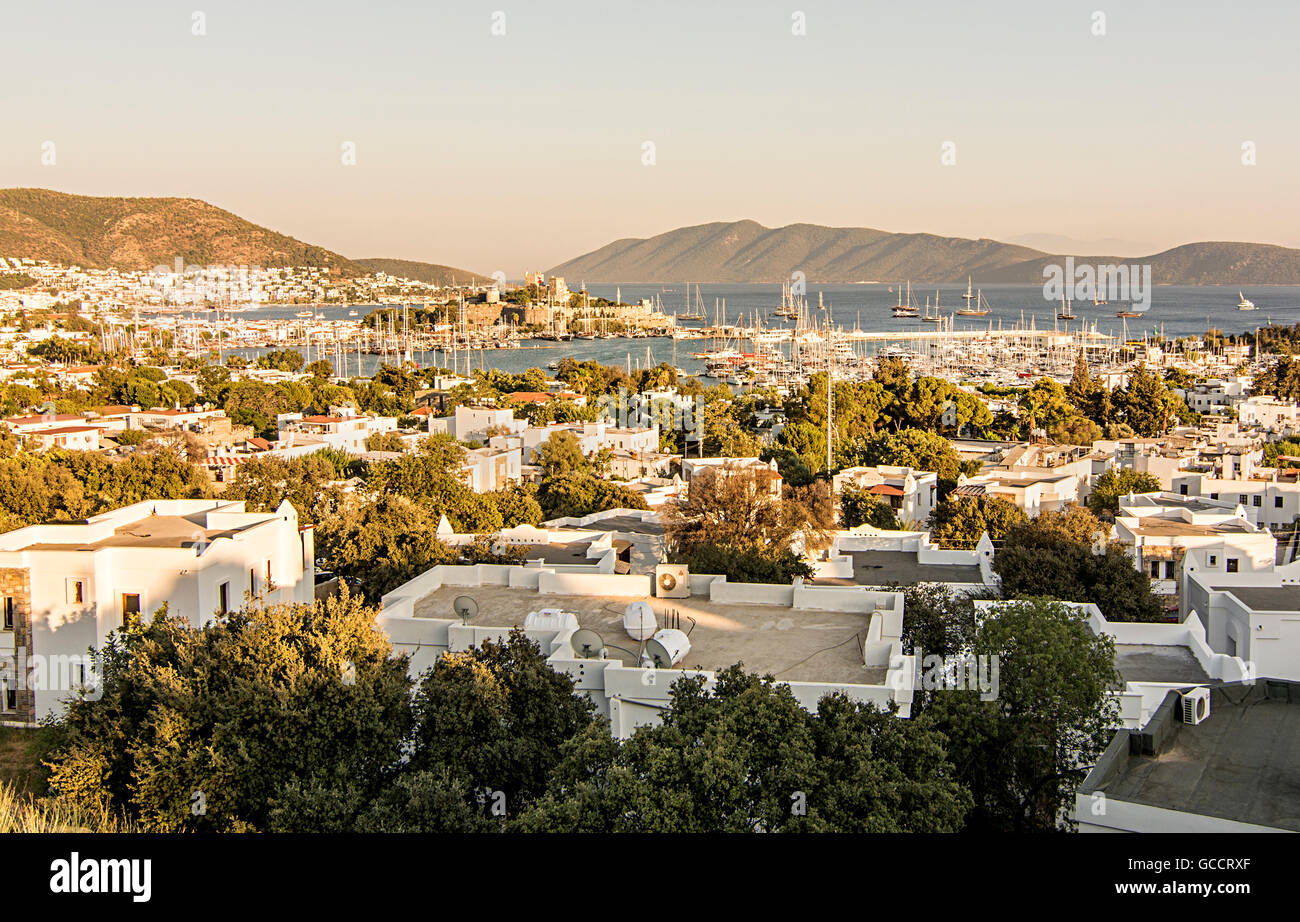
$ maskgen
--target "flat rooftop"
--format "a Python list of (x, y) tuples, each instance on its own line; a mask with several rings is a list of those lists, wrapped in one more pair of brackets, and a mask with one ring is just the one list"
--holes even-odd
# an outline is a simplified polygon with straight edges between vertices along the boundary
[(1258, 825), (1300, 831), (1300, 687), (1292, 683), (1261, 682), (1252, 687), (1239, 684), (1213, 687), (1210, 716), (1199, 725), (1173, 723), (1173, 740), (1165, 751), (1156, 755), (1130, 755), (1097, 786), (1109, 798)]
[[(772, 675), (779, 680), (855, 684), (884, 684), (886, 668), (863, 666), (863, 647), (870, 617), (867, 613), (791, 609), (783, 606), (717, 603), (701, 597), (685, 599), (646, 598), (656, 613), (660, 627), (670, 626), (664, 612), (672, 610), (680, 614), (680, 629), (689, 633), (691, 650), (677, 668), (698, 668), (715, 672), (742, 661), (747, 671)], [(457, 596), (468, 595), (478, 604), (478, 612), (468, 624), (497, 627), (522, 626), (527, 612), (551, 607), (574, 613), (581, 627), (597, 631), (606, 643), (636, 651), (640, 645), (623, 630), (622, 617), (630, 599), (537, 593), (533, 590), (486, 587), (444, 587), (415, 602), (414, 617), (452, 619), (452, 602)], [(633, 666), (635, 657), (610, 647), (609, 655)]]
[(206, 529), (203, 524), (206, 513), (197, 513), (189, 516), (169, 515), (150, 515), (116, 528), (112, 535), (98, 541), (38, 542), (16, 550), (61, 550), (86, 551), (117, 547), (128, 548), (185, 548), (200, 542), (210, 542), (220, 537), (232, 537), (241, 530)]
[(892, 583), (907, 585), (926, 582), (965, 583), (983, 584), (983, 580), (979, 566), (920, 564), (915, 552), (910, 551), (871, 550), (847, 552), (853, 560), (854, 573), (852, 581), (836, 578), (823, 578), (812, 581), (817, 585), (863, 585), (876, 586)]
[(1230, 592), (1243, 603), (1256, 611), (1266, 612), (1273, 611), (1300, 612), (1300, 586), (1288, 585), (1275, 587), (1253, 586), (1219, 586), (1211, 587), (1216, 591)]
[(1202, 685), (1211, 683), (1212, 679), (1203, 669), (1187, 647), (1143, 644), (1115, 644), (1115, 665), (1125, 682), (1183, 683), (1190, 685)]

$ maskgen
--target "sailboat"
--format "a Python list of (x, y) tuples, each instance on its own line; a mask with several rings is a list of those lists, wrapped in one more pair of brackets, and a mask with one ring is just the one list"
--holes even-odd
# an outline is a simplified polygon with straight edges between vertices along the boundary
[(1071, 302), (1063, 297), (1061, 308), (1057, 315), (1057, 319), (1067, 321), (1077, 319), (1071, 308)]
[(955, 314), (963, 316), (982, 316), (987, 315), (990, 311), (987, 305), (987, 301), (982, 298), (982, 291), (976, 291), (973, 296), (970, 291), (970, 280), (968, 276), (968, 292), (963, 296), (967, 302), (966, 306), (956, 311)]
[(692, 310), (690, 302), (690, 286), (688, 282), (687, 287), (687, 312), (677, 315), (677, 320), (682, 321), (701, 321), (706, 318), (698, 286), (696, 284), (695, 299), (695, 306)]
[(933, 316), (930, 311), (930, 301), (928, 297), (926, 302), (925, 313), (922, 319), (926, 322), (935, 323), (939, 323), (943, 319), (939, 304), (939, 291), (935, 292), (935, 311)]
[(1143, 316), (1142, 312), (1132, 310), (1132, 304), (1130, 303), (1126, 308), (1116, 312), (1116, 317), (1128, 319), (1129, 318), (1137, 318)]
[(919, 311), (913, 302), (909, 279), (907, 286), (906, 303), (904, 300), (903, 287), (900, 283), (899, 290), (899, 297), (897, 306), (892, 309), (892, 313), (894, 317), (905, 317), (910, 318), (919, 316)]
[(1240, 311), (1250, 311), (1256, 309), (1256, 305), (1250, 300), (1245, 297), (1241, 290), (1239, 290), (1239, 303), (1236, 308)]

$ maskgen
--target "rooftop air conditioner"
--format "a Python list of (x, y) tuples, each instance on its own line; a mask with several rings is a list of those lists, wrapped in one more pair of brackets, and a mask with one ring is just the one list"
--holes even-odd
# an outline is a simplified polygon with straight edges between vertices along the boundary
[(1210, 716), (1211, 689), (1204, 687), (1199, 687), (1181, 695), (1182, 721), (1188, 724), (1200, 724)]
[(655, 583), (655, 593), (657, 597), (684, 599), (690, 597), (689, 571), (687, 566), (682, 564), (660, 564), (656, 566)]

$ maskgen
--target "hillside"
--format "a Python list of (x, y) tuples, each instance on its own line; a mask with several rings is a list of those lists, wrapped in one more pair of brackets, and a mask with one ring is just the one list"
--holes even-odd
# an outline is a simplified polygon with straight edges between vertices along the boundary
[(623, 239), (550, 269), (553, 274), (590, 283), (682, 281), (775, 283), (789, 279), (793, 271), (802, 271), (809, 281), (830, 282), (890, 281), (909, 277), (920, 280), (954, 280), (971, 275), (984, 277), (994, 270), (1022, 263), (1041, 255), (1038, 251), (988, 240), (970, 240), (923, 234), (896, 234), (868, 228), (835, 228), (804, 224), (771, 229), (749, 220), (681, 228), (647, 239)]
[[(801, 224), (771, 229), (750, 220), (679, 228), (647, 239), (622, 239), (548, 270), (575, 283), (661, 283), (670, 281), (779, 283), (800, 270), (809, 282), (832, 283), (911, 280), (921, 283), (964, 282), (968, 275), (981, 282), (1042, 283), (1044, 265), (1062, 263), (1065, 257), (988, 239), (951, 238), (928, 234), (899, 234), (866, 228), (838, 228)], [(1103, 256), (1076, 255), (1076, 262), (1152, 264), (1153, 281), (1158, 284), (1300, 284), (1300, 250), (1254, 243), (1208, 242), (1189, 244), (1151, 255)]]
[(210, 265), (286, 266), (305, 265), (335, 268), (345, 275), (361, 274), (365, 271), (344, 256), (259, 226), (200, 200), (181, 198), (125, 198), (80, 196), (39, 189), (4, 189), (0, 191), (0, 254), (61, 262), (91, 268), (148, 269), (181, 259), (187, 264)]
[(397, 277), (442, 286), (453, 284), (487, 284), (493, 280), (466, 270), (442, 265), (410, 260), (381, 258), (364, 258), (353, 261), (371, 272), (380, 272)]

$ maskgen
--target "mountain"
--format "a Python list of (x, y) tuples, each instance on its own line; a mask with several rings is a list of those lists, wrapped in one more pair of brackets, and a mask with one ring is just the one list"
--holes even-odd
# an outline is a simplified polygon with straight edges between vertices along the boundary
[(49, 190), (14, 188), (0, 190), (0, 256), (32, 258), (92, 268), (146, 270), (161, 265), (172, 266), (178, 257), (187, 265), (223, 265), (267, 267), (308, 266), (333, 268), (345, 277), (380, 271), (414, 280), (440, 282), (444, 279), (489, 281), (468, 271), (429, 263), (382, 259), (352, 260), (334, 252), (273, 231), (197, 199), (142, 197), (127, 198), (72, 195)]
[(365, 258), (353, 260), (370, 272), (382, 272), (389, 275), (410, 280), (443, 286), (451, 284), (489, 284), (493, 280), (466, 270), (442, 265), (410, 260), (382, 258)]
[[(839, 228), (802, 224), (770, 229), (751, 220), (684, 227), (646, 239), (622, 239), (548, 270), (574, 283), (662, 283), (671, 281), (777, 283), (789, 280), (795, 271), (803, 272), (808, 282), (835, 283), (913, 281), (919, 283), (962, 283), (969, 276), (980, 282), (1042, 284), (1044, 266), (1063, 263), (1066, 257), (989, 239), (950, 238), (929, 234), (901, 234), (866, 228)], [(1300, 250), (1253, 243), (1208, 242), (1189, 244), (1147, 256), (1075, 256), (1076, 262), (1150, 264), (1155, 284), (1300, 284)]]
[(48, 260), (87, 267), (145, 270), (181, 259), (186, 265), (307, 266), (331, 267), (346, 275), (365, 274), (362, 268), (341, 255), (265, 228), (197, 199), (92, 197), (66, 194), (46, 189), (0, 189), (0, 255)]
[(896, 234), (868, 228), (833, 228), (801, 223), (771, 230), (751, 220), (731, 223), (715, 223), (677, 229), (648, 239), (623, 239), (555, 267), (550, 273), (587, 283), (680, 281), (773, 283), (789, 280), (793, 271), (802, 271), (808, 281), (829, 282), (890, 281), (901, 279), (947, 280), (970, 275), (984, 277), (991, 271), (1020, 263), (1041, 255), (1038, 251), (987, 240), (966, 240), (926, 234)]
[(1048, 253), (1057, 253), (1154, 252), (1156, 248), (1147, 244), (1116, 238), (1079, 238), (1053, 233), (1027, 233), (1005, 238), (1005, 242), (1023, 246)]

